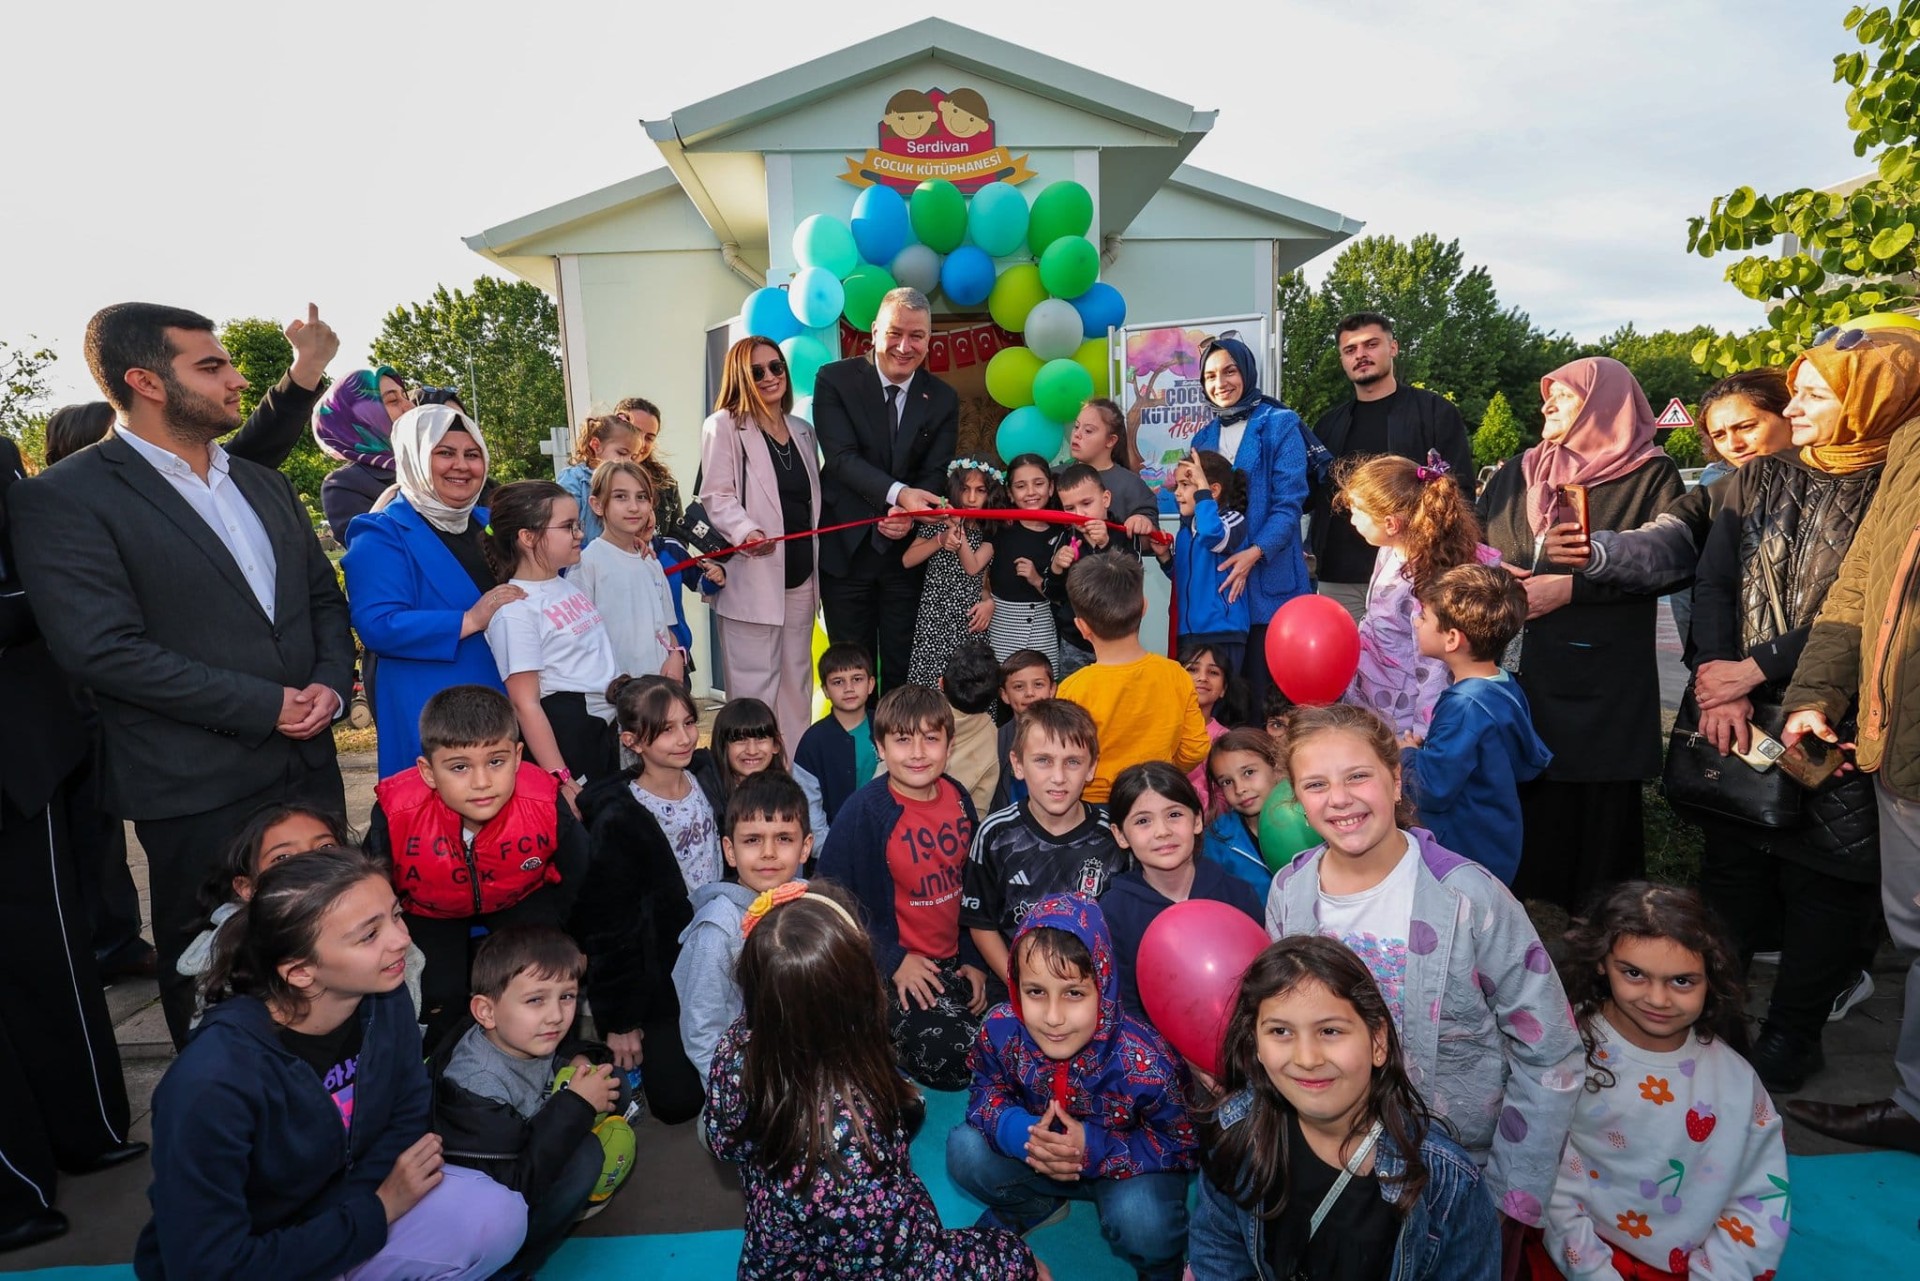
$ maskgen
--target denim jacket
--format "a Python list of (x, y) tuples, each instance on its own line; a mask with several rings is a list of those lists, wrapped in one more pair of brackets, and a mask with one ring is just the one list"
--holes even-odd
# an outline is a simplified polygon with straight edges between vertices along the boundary
[[(1480, 1173), (1473, 1159), (1435, 1126), (1428, 1130), (1420, 1149), (1429, 1176), (1416, 1204), (1402, 1219), (1390, 1273), (1391, 1281), (1492, 1281), (1500, 1275), (1501, 1233), (1491, 1199), (1479, 1190)], [(1203, 1175), (1199, 1182), (1198, 1203), (1189, 1228), (1188, 1257), (1192, 1281), (1276, 1281), (1268, 1263), (1264, 1222)], [(1384, 1131), (1375, 1149), (1374, 1168), (1383, 1198), (1392, 1199), (1407, 1162)], [(1218, 1117), (1223, 1130), (1243, 1122), (1252, 1105), (1252, 1091), (1243, 1090), (1223, 1103)]]

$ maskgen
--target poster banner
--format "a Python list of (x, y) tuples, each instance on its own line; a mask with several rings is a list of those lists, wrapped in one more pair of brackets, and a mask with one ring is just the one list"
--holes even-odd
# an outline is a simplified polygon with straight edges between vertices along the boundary
[(1271, 350), (1269, 316), (1249, 315), (1129, 327), (1120, 331), (1122, 366), (1118, 388), (1126, 419), (1128, 441), (1141, 478), (1155, 492), (1163, 515), (1175, 511), (1171, 480), (1172, 467), (1189, 452), (1194, 435), (1214, 416), (1201, 384), (1200, 347), (1208, 338), (1237, 337), (1263, 358)]
[(995, 125), (984, 97), (975, 89), (962, 87), (949, 91), (904, 89), (891, 96), (878, 127), (877, 146), (860, 157), (847, 156), (842, 180), (858, 188), (881, 184), (908, 196), (923, 181), (945, 179), (968, 195), (990, 182), (1021, 183), (1035, 176), (1026, 155), (1015, 156), (995, 141)]

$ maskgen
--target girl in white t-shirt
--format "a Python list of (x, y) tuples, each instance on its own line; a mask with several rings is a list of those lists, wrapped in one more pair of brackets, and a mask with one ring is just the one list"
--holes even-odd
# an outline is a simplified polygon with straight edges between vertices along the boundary
[(567, 578), (590, 596), (603, 617), (622, 673), (631, 676), (658, 674), (684, 682), (686, 655), (672, 629), (676, 619), (673, 594), (651, 545), (655, 522), (652, 484), (639, 464), (627, 460), (602, 463), (592, 474), (589, 503), (593, 514), (602, 522), (602, 533), (581, 551), (579, 565)]
[(532, 480), (503, 485), (493, 493), (485, 552), (498, 578), (521, 588), (527, 594), (497, 611), (486, 629), (487, 639), (518, 719), (528, 755), (560, 782), (562, 793), (576, 812), (579, 789), (588, 779), (613, 772), (617, 761), (607, 691), (620, 672), (611, 638), (595, 603), (579, 586), (561, 577), (561, 571), (580, 562), (581, 529), (577, 503), (555, 482)]
[(1391, 727), (1366, 708), (1338, 704), (1292, 709), (1286, 727), (1287, 772), (1308, 822), (1326, 844), (1300, 854), (1278, 872), (1268, 893), (1266, 917), (1270, 937), (1313, 932), (1341, 940), (1373, 973), (1402, 1036), (1409, 1075), (1434, 1113), (1448, 1121), (1461, 1145), (1486, 1166), (1483, 1185), (1510, 1226), (1508, 1246), (1519, 1248), (1518, 1225), (1541, 1226), (1584, 1073), (1584, 1048), (1559, 977), (1523, 907), (1494, 875), (1463, 852), (1448, 851), (1414, 823), (1411, 805), (1403, 797), (1399, 753)]

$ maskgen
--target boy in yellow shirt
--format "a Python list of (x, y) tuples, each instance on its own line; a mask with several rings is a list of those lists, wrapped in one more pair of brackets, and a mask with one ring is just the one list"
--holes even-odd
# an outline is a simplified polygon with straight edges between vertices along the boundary
[(1068, 571), (1067, 590), (1077, 628), (1094, 650), (1094, 663), (1068, 676), (1058, 687), (1058, 696), (1085, 707), (1098, 729), (1099, 753), (1096, 772), (1084, 791), (1084, 801), (1105, 803), (1114, 779), (1130, 765), (1153, 760), (1169, 761), (1185, 774), (1206, 760), (1211, 743), (1190, 676), (1176, 661), (1146, 651), (1137, 638), (1145, 607), (1141, 561), (1121, 555), (1102, 553), (1084, 557)]

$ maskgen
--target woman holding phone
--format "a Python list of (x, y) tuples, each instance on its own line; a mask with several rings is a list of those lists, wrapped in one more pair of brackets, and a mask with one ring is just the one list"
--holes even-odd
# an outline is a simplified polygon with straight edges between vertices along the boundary
[[(1879, 486), (1893, 431), (1920, 412), (1920, 337), (1901, 330), (1853, 330), (1837, 335), (1802, 354), (1789, 372), (1793, 395), (1786, 409), (1794, 449), (1754, 460), (1738, 472), (1707, 537), (1695, 581), (1695, 693), (1701, 707), (1700, 728), (1722, 753), (1749, 751), (1756, 705), (1779, 709), (1814, 622)], [(1861, 982), (1861, 940), (1873, 934), (1880, 876), (1878, 819), (1871, 778), (1849, 771), (1804, 794), (1801, 824), (1775, 830), (1721, 817), (1706, 817), (1700, 889), (1726, 922), (1746, 959), (1758, 938), (1779, 937), (1781, 960), (1765, 1023), (1748, 1059), (1770, 1090), (1792, 1093), (1824, 1065), (1820, 1038), (1838, 994)], [(1843, 738), (1854, 738), (1852, 704), (1837, 722)]]
[(1548, 557), (1545, 537), (1553, 525), (1577, 519), (1584, 510), (1586, 531), (1636, 529), (1683, 493), (1677, 468), (1655, 442), (1655, 418), (1644, 393), (1626, 366), (1607, 357), (1576, 359), (1543, 377), (1543, 440), (1494, 473), (1478, 501), (1486, 541), (1526, 585), (1530, 615), (1508, 663), (1524, 688), (1537, 730), (1554, 755), (1542, 777), (1520, 788), (1525, 836), (1514, 892), (1520, 897), (1548, 900), (1577, 915), (1604, 889), (1645, 872), (1640, 783), (1660, 771), (1659, 692), (1654, 640), (1657, 593), (1644, 595), (1594, 583)]

